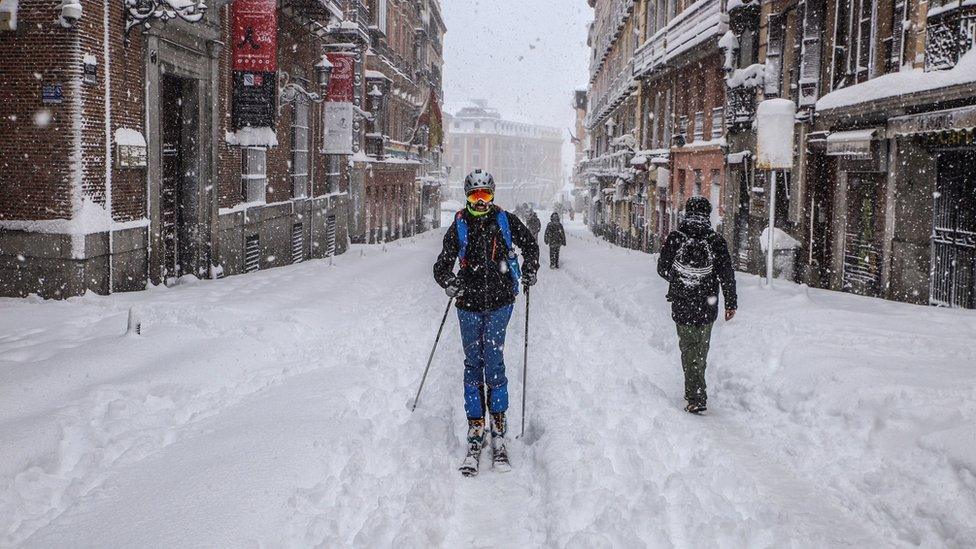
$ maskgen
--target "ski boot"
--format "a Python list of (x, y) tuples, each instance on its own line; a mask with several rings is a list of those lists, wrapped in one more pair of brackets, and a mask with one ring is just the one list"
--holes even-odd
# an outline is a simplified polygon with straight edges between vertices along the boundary
[(473, 477), (478, 474), (480, 466), (480, 458), (485, 440), (485, 423), (484, 419), (468, 419), (469, 426), (467, 439), (468, 445), (468, 451), (459, 469), (463, 476), (468, 477)]
[(507, 424), (504, 412), (500, 412), (491, 414), (491, 431), (492, 459), (493, 469), (497, 472), (510, 472), (512, 468), (507, 454), (506, 441)]

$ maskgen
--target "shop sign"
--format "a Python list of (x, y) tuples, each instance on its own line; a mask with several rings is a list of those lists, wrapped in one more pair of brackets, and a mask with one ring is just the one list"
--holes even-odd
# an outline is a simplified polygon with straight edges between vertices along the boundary
[(332, 63), (333, 67), (326, 95), (326, 101), (331, 102), (347, 102), (352, 103), (354, 100), (355, 78), (355, 59), (351, 54), (337, 53), (326, 54), (330, 63)]
[(277, 48), (277, 13), (275, 0), (235, 0), (233, 4), (232, 63), (232, 70), (251, 73), (266, 72), (273, 72), (277, 70), (276, 56)]
[(941, 132), (947, 130), (962, 130), (976, 127), (976, 106), (911, 115), (893, 118), (889, 121), (887, 133), (888, 137), (933, 132)]
[(42, 84), (42, 102), (46, 104), (59, 104), (63, 102), (63, 89), (62, 84), (58, 83)]

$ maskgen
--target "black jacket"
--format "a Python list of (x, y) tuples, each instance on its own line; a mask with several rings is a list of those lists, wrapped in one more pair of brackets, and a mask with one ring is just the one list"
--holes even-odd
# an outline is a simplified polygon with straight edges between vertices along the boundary
[[(669, 235), (661, 252), (658, 264), (658, 274), (670, 283), (667, 299), (672, 303), (672, 317), (676, 324), (702, 326), (714, 322), (718, 315), (718, 296), (720, 284), (725, 302), (725, 309), (737, 309), (737, 297), (735, 276), (727, 243), (724, 238), (706, 225), (683, 222), (678, 229)], [(675, 258), (681, 246), (689, 236), (706, 240), (711, 247), (714, 258), (713, 272), (697, 288), (689, 289), (679, 282), (674, 269)]]
[(537, 237), (538, 234), (541, 230), (541, 222), (536, 213), (532, 212), (529, 217), (527, 224), (528, 229), (532, 232), (533, 235)]
[(544, 242), (551, 247), (556, 246), (566, 246), (566, 238), (564, 229), (560, 222), (550, 221), (547, 226), (544, 237)]
[[(468, 226), (468, 245), (466, 253), (466, 266), (460, 268), (457, 274), (461, 294), (456, 303), (459, 309), (476, 312), (487, 312), (514, 303), (513, 282), (507, 268), (507, 257), (504, 239), (498, 226), (496, 218), (500, 210), (496, 205), (488, 215), (474, 218), (466, 209), (462, 214)], [(440, 286), (446, 288), (455, 277), (454, 266), (458, 256), (460, 246), (456, 219), (444, 237), (442, 250), (433, 267), (434, 278)], [(522, 271), (534, 273), (538, 271), (539, 246), (527, 227), (514, 214), (508, 214), (509, 225), (511, 230), (513, 245), (522, 251)]]

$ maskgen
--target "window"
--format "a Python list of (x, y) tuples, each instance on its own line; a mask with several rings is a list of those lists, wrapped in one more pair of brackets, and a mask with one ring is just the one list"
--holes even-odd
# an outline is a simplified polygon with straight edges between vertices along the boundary
[(697, 111), (694, 116), (694, 141), (702, 141), (704, 137), (704, 113), (701, 111)]
[(241, 172), (242, 176), (242, 200), (246, 202), (266, 202), (267, 177), (266, 166), (266, 148), (252, 147), (250, 148), (242, 148), (242, 168)]
[(781, 93), (783, 48), (786, 17), (782, 14), (774, 14), (769, 17), (768, 40), (765, 66), (766, 64), (764, 92), (767, 97), (779, 97)]
[(292, 183), (292, 197), (297, 198), (306, 196), (309, 178), (309, 152), (310, 146), (309, 113), (310, 109), (309, 102), (303, 97), (299, 97), (293, 104), (291, 173)]
[(720, 212), (721, 200), (721, 172), (717, 169), (713, 169), (711, 172), (711, 177), (710, 200), (714, 216), (718, 216)]
[(342, 155), (326, 155), (326, 177), (327, 193), (335, 193), (340, 191), (339, 186), (342, 169)]
[(694, 172), (694, 176), (695, 178), (694, 183), (693, 196), (698, 197), (702, 196), (703, 184), (703, 171), (697, 168)]
[(833, 85), (835, 89), (866, 81), (874, 76), (872, 67), (873, 55), (873, 21), (874, 0), (853, 0), (849, 2), (840, 2), (837, 6), (834, 54), (834, 72)]

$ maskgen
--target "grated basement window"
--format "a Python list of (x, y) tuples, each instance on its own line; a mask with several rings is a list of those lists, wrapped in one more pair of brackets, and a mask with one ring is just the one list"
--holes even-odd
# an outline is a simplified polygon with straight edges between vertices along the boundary
[(333, 214), (326, 217), (326, 257), (334, 256), (336, 252), (337, 226), (336, 216)]
[(293, 224), (291, 237), (292, 253), (292, 263), (301, 263), (304, 259), (304, 237), (303, 224), (301, 223)]
[(255, 235), (246, 238), (244, 249), (244, 265), (243, 272), (248, 273), (258, 271), (260, 268), (260, 239), (259, 235)]

